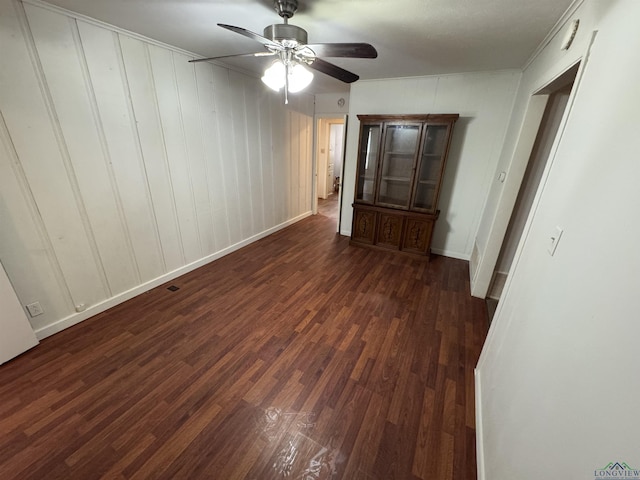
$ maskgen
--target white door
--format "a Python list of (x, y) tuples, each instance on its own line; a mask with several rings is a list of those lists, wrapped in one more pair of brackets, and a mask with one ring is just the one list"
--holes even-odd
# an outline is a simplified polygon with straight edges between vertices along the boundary
[(328, 195), (332, 194), (334, 190), (333, 186), (334, 182), (334, 163), (332, 158), (333, 154), (333, 150), (330, 150), (329, 162), (327, 170), (327, 180), (326, 184), (327, 190), (327, 195)]
[(336, 176), (339, 176), (342, 168), (342, 159), (344, 127), (344, 120), (339, 123), (330, 123), (329, 145), (330, 153), (329, 160), (328, 183), (328, 192), (335, 192), (334, 183)]
[(9, 360), (38, 344), (38, 342), (23, 309), (1, 264), (0, 265), (0, 364), (4, 363)]

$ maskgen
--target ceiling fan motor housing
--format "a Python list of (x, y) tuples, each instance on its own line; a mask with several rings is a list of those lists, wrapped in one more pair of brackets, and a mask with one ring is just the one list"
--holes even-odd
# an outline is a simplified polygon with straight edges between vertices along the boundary
[(279, 16), (286, 19), (293, 17), (293, 16), (296, 11), (298, 7), (298, 0), (274, 0), (274, 7)]
[(303, 29), (297, 26), (288, 24), (274, 24), (264, 28), (264, 37), (277, 42), (282, 43), (286, 46), (285, 42), (296, 42), (298, 45), (307, 43), (307, 32)]

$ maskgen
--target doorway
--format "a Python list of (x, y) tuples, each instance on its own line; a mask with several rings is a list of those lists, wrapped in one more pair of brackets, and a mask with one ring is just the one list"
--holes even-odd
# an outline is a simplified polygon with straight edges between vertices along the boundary
[(548, 97), (542, 118), (516, 199), (500, 250), (487, 295), (487, 304), (491, 318), (497, 306), (510, 271), (512, 264), (538, 189), (543, 178), (543, 174), (560, 128), (575, 80), (579, 65), (577, 64), (556, 80), (535, 94)]
[(314, 207), (314, 212), (330, 217), (336, 221), (336, 231), (340, 230), (340, 219), (342, 183), (344, 164), (344, 157), (346, 134), (345, 136), (346, 116), (331, 117), (318, 117), (316, 121), (316, 148), (315, 155), (316, 161)]

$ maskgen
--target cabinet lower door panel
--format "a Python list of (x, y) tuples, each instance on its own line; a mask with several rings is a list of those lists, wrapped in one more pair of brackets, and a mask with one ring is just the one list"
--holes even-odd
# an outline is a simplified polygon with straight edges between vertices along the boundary
[(419, 254), (429, 254), (429, 249), (433, 227), (433, 221), (413, 218), (407, 218), (403, 239), (402, 250), (407, 252)]
[(438, 216), (439, 211), (434, 215), (422, 214), (372, 206), (367, 206), (355, 204), (352, 228), (352, 243), (371, 245), (375, 247), (399, 251), (414, 255), (426, 256), (430, 255), (430, 246), (434, 224)]
[(374, 243), (376, 220), (376, 212), (374, 211), (356, 209), (354, 212), (354, 218), (352, 235), (352, 239), (358, 242), (370, 244)]
[(402, 230), (403, 218), (402, 216), (385, 213), (379, 213), (378, 229), (376, 239), (376, 245), (391, 248), (396, 250), (400, 248), (400, 243)]

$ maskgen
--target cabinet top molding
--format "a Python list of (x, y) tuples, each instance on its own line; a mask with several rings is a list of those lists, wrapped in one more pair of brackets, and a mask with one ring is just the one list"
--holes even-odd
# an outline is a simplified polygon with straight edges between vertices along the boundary
[(383, 121), (418, 121), (441, 122), (439, 121), (448, 122), (455, 121), (459, 118), (459, 114), (395, 114), (390, 115), (386, 114), (358, 114), (357, 116), (360, 121), (372, 121), (376, 122)]

